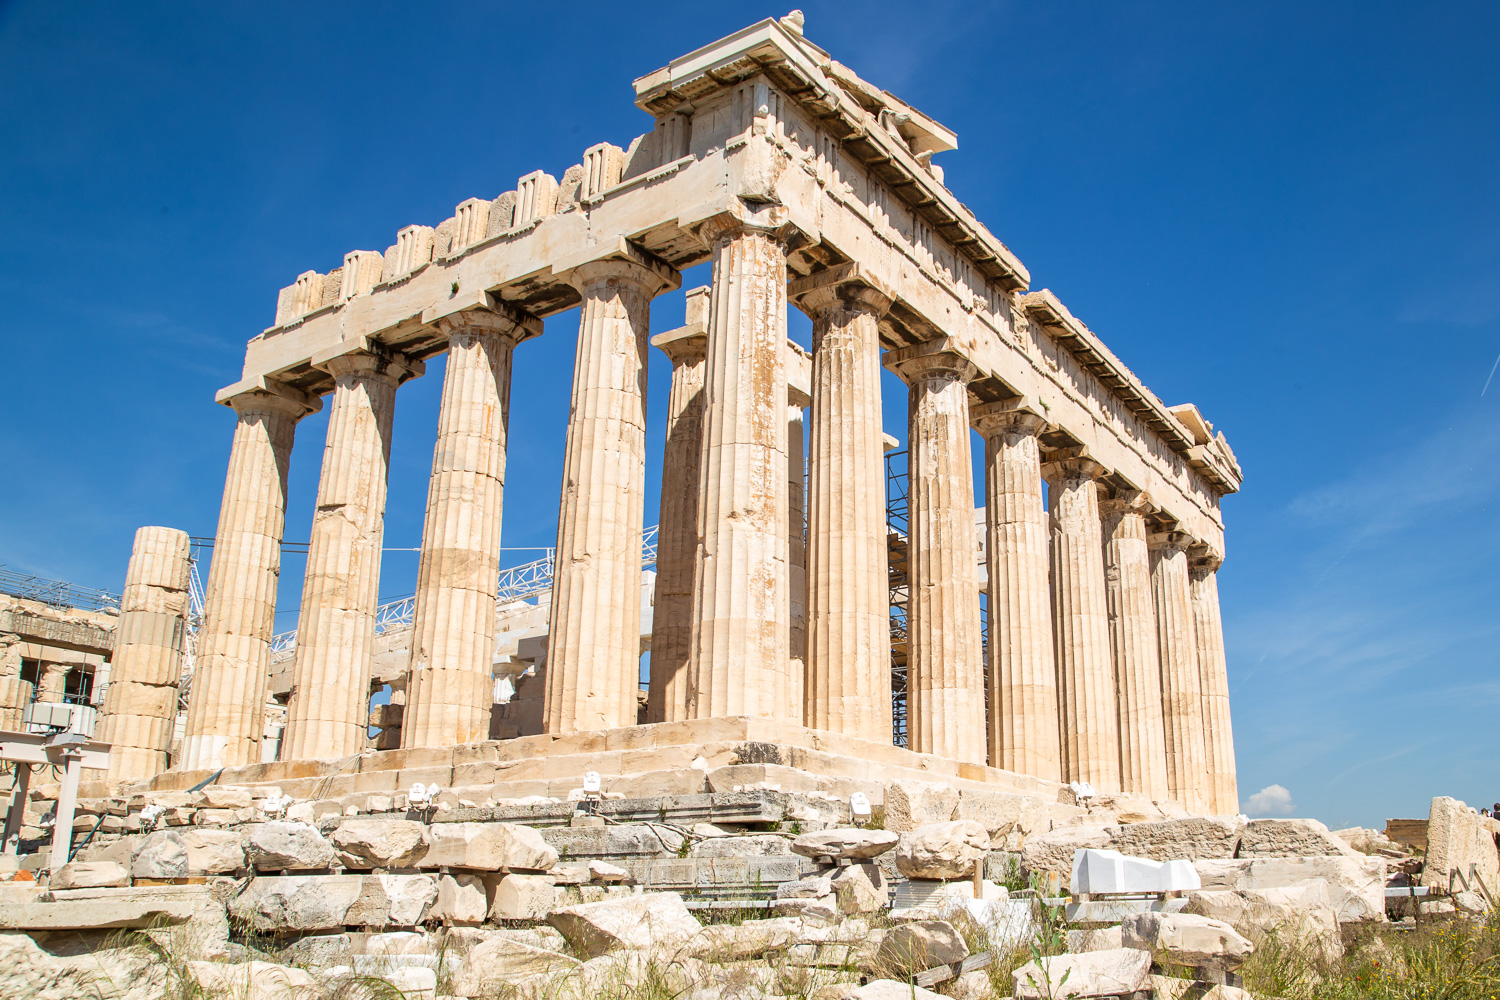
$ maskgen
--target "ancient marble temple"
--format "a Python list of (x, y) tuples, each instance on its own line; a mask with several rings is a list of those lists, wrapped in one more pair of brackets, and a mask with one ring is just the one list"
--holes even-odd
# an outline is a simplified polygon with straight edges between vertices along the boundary
[[(655, 124), (626, 148), (598, 143), (558, 178), (537, 169), (497, 197), (465, 199), (445, 221), (402, 228), (386, 250), (351, 250), (331, 272), (306, 271), (279, 294), (273, 325), (249, 341), (242, 376), (217, 396), (236, 418), (178, 769), (197, 770), (259, 763), (290, 460), (298, 420), (325, 407), (328, 413), (281, 761), (339, 758), (366, 752), (391, 426), (401, 388), (438, 355), (447, 357), (426, 510), (400, 741), (405, 750), (475, 743), (489, 738), (509, 406), (527, 404), (511, 364), (552, 314), (579, 310), (548, 631), (543, 722), (547, 734), (623, 730), (637, 725), (642, 601), (653, 602), (648, 724), (745, 717), (891, 746), (890, 589), (880, 382), (884, 366), (908, 385), (907, 750), (973, 766), (1175, 801), (1195, 813), (1236, 812), (1235, 768), (1216, 574), (1225, 552), (1220, 502), (1242, 479), (1230, 447), (1192, 405), (1166, 406), (945, 187), (939, 158), (957, 154), (955, 133), (862, 78), (803, 36), (801, 14), (755, 24), (634, 81), (635, 103)], [(647, 512), (645, 375), (654, 344), (672, 373), (661, 509)], [(688, 326), (650, 338), (651, 302), (699, 263), (712, 262), (712, 284), (689, 295)], [(167, 733), (123, 692), (115, 707), (154, 747), (127, 758), (137, 778), (164, 768)], [(654, 593), (642, 591), (642, 525), (660, 516)], [(790, 307), (812, 319), (811, 355), (787, 342)], [(974, 482), (972, 448), (983, 448), (984, 482)]]

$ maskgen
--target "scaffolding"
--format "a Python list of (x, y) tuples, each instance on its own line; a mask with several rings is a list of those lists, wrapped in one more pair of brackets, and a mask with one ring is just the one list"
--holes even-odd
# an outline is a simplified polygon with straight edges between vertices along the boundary
[(74, 609), (88, 611), (119, 611), (121, 596), (108, 590), (100, 590), (80, 587), (68, 582), (48, 579), (15, 571), (0, 563), (0, 592), (20, 599), (31, 600), (61, 609)]

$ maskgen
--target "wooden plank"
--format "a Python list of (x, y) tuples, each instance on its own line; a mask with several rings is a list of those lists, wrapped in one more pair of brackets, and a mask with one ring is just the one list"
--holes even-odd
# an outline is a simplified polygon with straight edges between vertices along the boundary
[(942, 965), (918, 973), (911, 979), (916, 985), (926, 988), (955, 978), (968, 972), (988, 967), (992, 962), (992, 954), (987, 951), (969, 956), (960, 962)]

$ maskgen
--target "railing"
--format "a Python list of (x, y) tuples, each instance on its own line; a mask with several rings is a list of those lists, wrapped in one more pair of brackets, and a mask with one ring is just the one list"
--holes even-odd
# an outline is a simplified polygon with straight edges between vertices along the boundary
[[(502, 603), (523, 600), (551, 590), (556, 558), (555, 548), (547, 548), (543, 558), (501, 571), (497, 583), (497, 599)], [(406, 596), (379, 606), (376, 611), (375, 634), (411, 627), (414, 620), (415, 596)], [(282, 662), (294, 656), (297, 631), (291, 630), (273, 636), (270, 650), (272, 663)], [(643, 532), (642, 567), (654, 566), (657, 558), (658, 526), (651, 526)]]
[(0, 592), (19, 598), (36, 601), (60, 608), (68, 608), (89, 611), (99, 611), (119, 608), (120, 595), (107, 591), (80, 587), (67, 582), (47, 579), (14, 571), (0, 564)]

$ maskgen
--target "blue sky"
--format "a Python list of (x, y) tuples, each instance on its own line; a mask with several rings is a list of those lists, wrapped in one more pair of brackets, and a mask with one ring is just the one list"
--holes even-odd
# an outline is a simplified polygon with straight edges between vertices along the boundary
[[(1228, 436), (1246, 471), (1245, 491), (1225, 501), (1229, 557), (1221, 574), (1242, 797), (1274, 784), (1290, 793), (1281, 808), (1340, 826), (1422, 814), (1436, 793), (1484, 804), (1500, 798), (1496, 736), (1499, 714), (1500, 382), (1481, 392), (1500, 351), (1500, 115), (1500, 8), (1490, 4), (934, 3), (805, 4), (808, 35), (844, 62), (957, 131), (960, 149), (940, 156), (950, 188), (1169, 404), (1192, 401)], [(494, 197), (534, 168), (559, 175), (596, 141), (626, 144), (651, 124), (631, 103), (630, 79), (780, 8), (746, 4), (95, 4), (0, 1), (0, 563), (87, 586), (119, 588), (134, 528), (147, 522), (213, 535), (233, 419), (211, 396), (238, 376), (244, 341), (271, 323), (278, 289), (309, 268), (327, 272), (354, 248), (384, 250), (402, 225), (437, 223), (469, 196)], [(577, 314), (566, 313), (517, 353), (504, 544), (552, 545)], [(436, 362), (398, 396), (386, 538), (390, 548), (418, 546), (442, 369)], [(286, 538), (307, 538), (326, 419), (299, 426)], [(659, 354), (651, 367), (652, 463), (657, 474), (668, 365)], [(382, 595), (411, 592), (416, 555), (388, 553)], [(281, 624), (294, 623), (302, 565), (286, 561)], [(904, 391), (892, 381), (885, 392), (887, 428), (904, 438)], [(653, 329), (681, 323), (681, 291), (655, 302)], [(708, 280), (702, 268), (684, 275), (684, 289)]]

